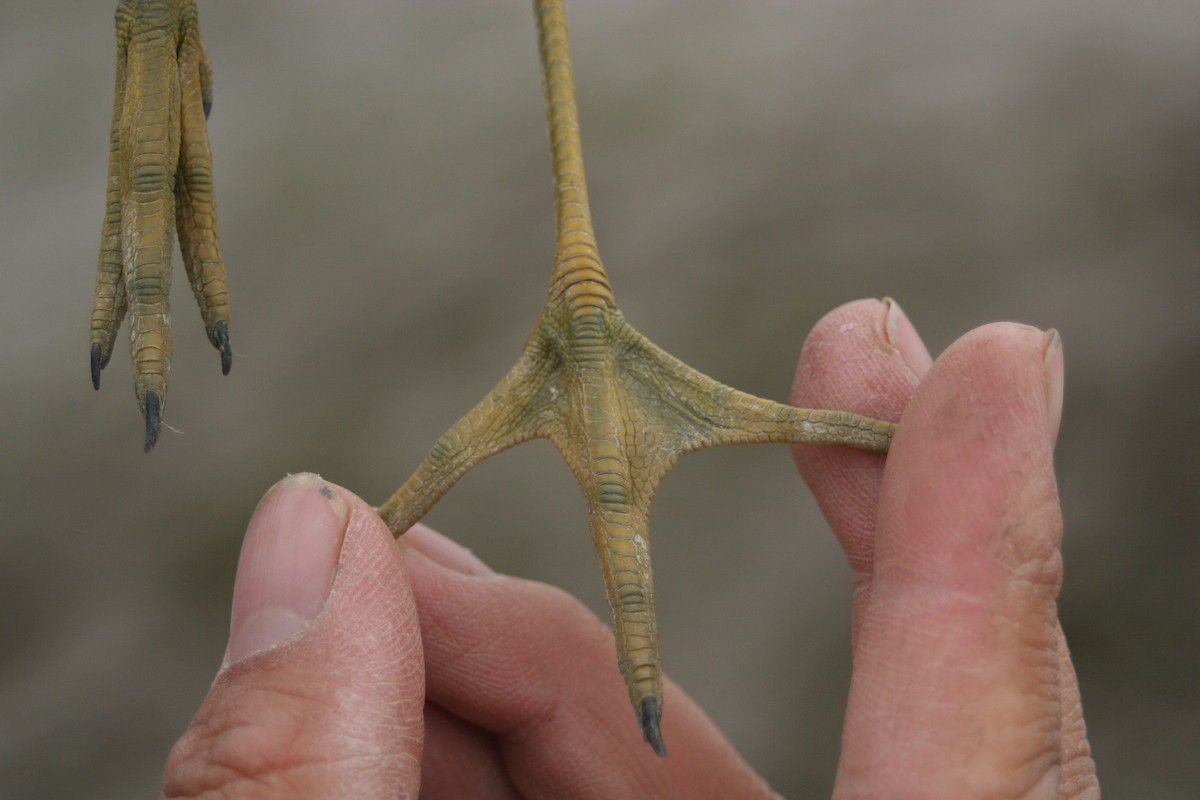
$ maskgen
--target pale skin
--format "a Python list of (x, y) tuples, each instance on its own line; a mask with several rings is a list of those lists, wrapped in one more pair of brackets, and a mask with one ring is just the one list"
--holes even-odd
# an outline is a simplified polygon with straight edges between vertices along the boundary
[[(368, 503), (313, 476), (295, 476), (270, 490), (248, 525), (235, 588), (230, 640), (223, 665), (193, 722), (168, 759), (164, 788), (167, 797), (587, 797), (772, 797), (772, 793), (682, 690), (666, 679), (671, 757), (655, 759), (612, 696), (621, 680), (611, 665), (612, 632), (576, 601), (558, 589), (496, 574), (468, 551), (419, 525), (397, 546)], [(994, 324), (968, 333), (932, 363), (915, 330), (895, 305), (860, 300), (827, 314), (804, 344), (792, 397), (794, 403), (860, 403), (875, 414), (901, 413), (895, 444), (888, 457), (837, 447), (796, 446), (793, 453), (854, 570), (853, 671), (834, 796), (838, 798), (1098, 798), (1075, 675), (1057, 617), (1062, 531), (1052, 458), (1062, 399), (1062, 352), (1056, 335), (1013, 324)]]

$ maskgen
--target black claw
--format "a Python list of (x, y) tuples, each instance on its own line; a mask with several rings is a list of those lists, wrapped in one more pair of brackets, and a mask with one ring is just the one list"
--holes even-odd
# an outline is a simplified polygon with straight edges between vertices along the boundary
[(102, 349), (100, 343), (95, 343), (91, 344), (90, 361), (91, 377), (94, 389), (98, 390), (100, 387), (100, 377), (102, 366)]
[(148, 390), (145, 395), (144, 407), (145, 423), (145, 439), (144, 452), (149, 453), (155, 445), (161, 425), (161, 400), (156, 391)]
[(218, 349), (220, 353), (221, 365), (223, 375), (228, 375), (231, 369), (232, 359), (232, 355), (227, 324), (224, 320), (216, 323), (214, 330), (213, 343)]
[(662, 737), (660, 726), (661, 712), (656, 701), (651, 697), (647, 697), (642, 700), (640, 711), (640, 721), (645, 741), (651, 746), (659, 757), (666, 757), (666, 749)]

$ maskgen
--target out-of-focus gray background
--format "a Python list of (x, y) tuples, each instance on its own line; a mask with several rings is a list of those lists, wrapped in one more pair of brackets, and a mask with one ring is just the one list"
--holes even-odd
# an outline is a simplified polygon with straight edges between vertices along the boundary
[[(288, 471), (314, 470), (378, 503), (406, 476), (438, 434), (480, 397), (514, 360), (543, 302), (552, 251), (551, 188), (531, 11), (526, 2), (201, 2), (202, 26), (217, 70), (212, 136), (221, 232), (233, 288), (235, 370), (223, 379), (179, 270), (168, 430), (145, 457), (126, 353), (118, 348), (98, 394), (88, 385), (87, 326), (103, 204), (114, 48), (111, 1), (0, 5), (0, 795), (123, 798), (155, 794), (165, 755), (205, 693), (222, 653), (234, 567), (245, 522), (262, 491)], [(1200, 4), (1186, 0), (1012, 0), (1002, 3), (758, 0), (736, 3), (576, 2), (571, 10), (590, 181), (600, 245), (627, 318), (655, 341), (718, 380), (783, 399), (806, 331), (828, 309), (860, 296), (896, 296), (935, 353), (971, 327), (1004, 318), (1061, 329), (1069, 374), (1058, 462), (1067, 529), (1063, 620), (1078, 666), (1092, 741), (1107, 797), (1193, 798), (1200, 783), (1200, 622), (1196, 396), (1200, 395)], [(667, 668), (708, 710), (749, 760), (789, 797), (826, 797), (834, 774), (848, 673), (849, 572), (782, 446), (716, 450), (685, 458), (663, 487), (653, 518), (659, 611)], [(469, 475), (428, 519), (501, 570), (563, 586), (606, 616), (579, 493), (551, 446), (538, 442), (503, 455)]]

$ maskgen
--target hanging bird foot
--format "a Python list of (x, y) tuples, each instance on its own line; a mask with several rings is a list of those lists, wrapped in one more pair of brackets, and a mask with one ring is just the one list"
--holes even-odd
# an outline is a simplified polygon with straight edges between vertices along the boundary
[[(219, 246), (212, 183), (212, 162), (205, 123), (212, 99), (211, 67), (199, 30), (195, 0), (165, 0), (155, 3), (120, 0), (117, 11), (117, 63), (114, 108), (110, 139), (107, 200), (91, 324), (90, 368), (93, 386), (99, 389), (100, 373), (111, 357), (117, 331), (125, 317), (129, 317), (135, 388), (146, 416), (146, 452), (152, 448), (159, 429), (171, 357), (170, 313), (171, 253), (177, 231), (187, 273), (211, 342), (219, 349), (223, 374), (228, 374), (232, 358), (228, 330), (229, 309), (225, 269)], [(151, 414), (149, 397), (153, 392), (155, 411)]]

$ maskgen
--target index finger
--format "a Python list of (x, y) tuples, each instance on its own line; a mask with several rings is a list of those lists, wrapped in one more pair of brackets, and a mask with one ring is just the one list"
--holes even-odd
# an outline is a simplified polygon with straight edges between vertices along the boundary
[[(818, 322), (804, 344), (791, 394), (791, 404), (802, 407), (840, 409), (890, 421), (898, 420), (920, 379), (933, 362), (908, 318), (893, 300), (886, 299), (854, 301), (833, 310)], [(876, 510), (885, 457), (880, 454), (823, 445), (793, 445), (793, 459), (842, 546), (859, 584), (871, 572)]]

